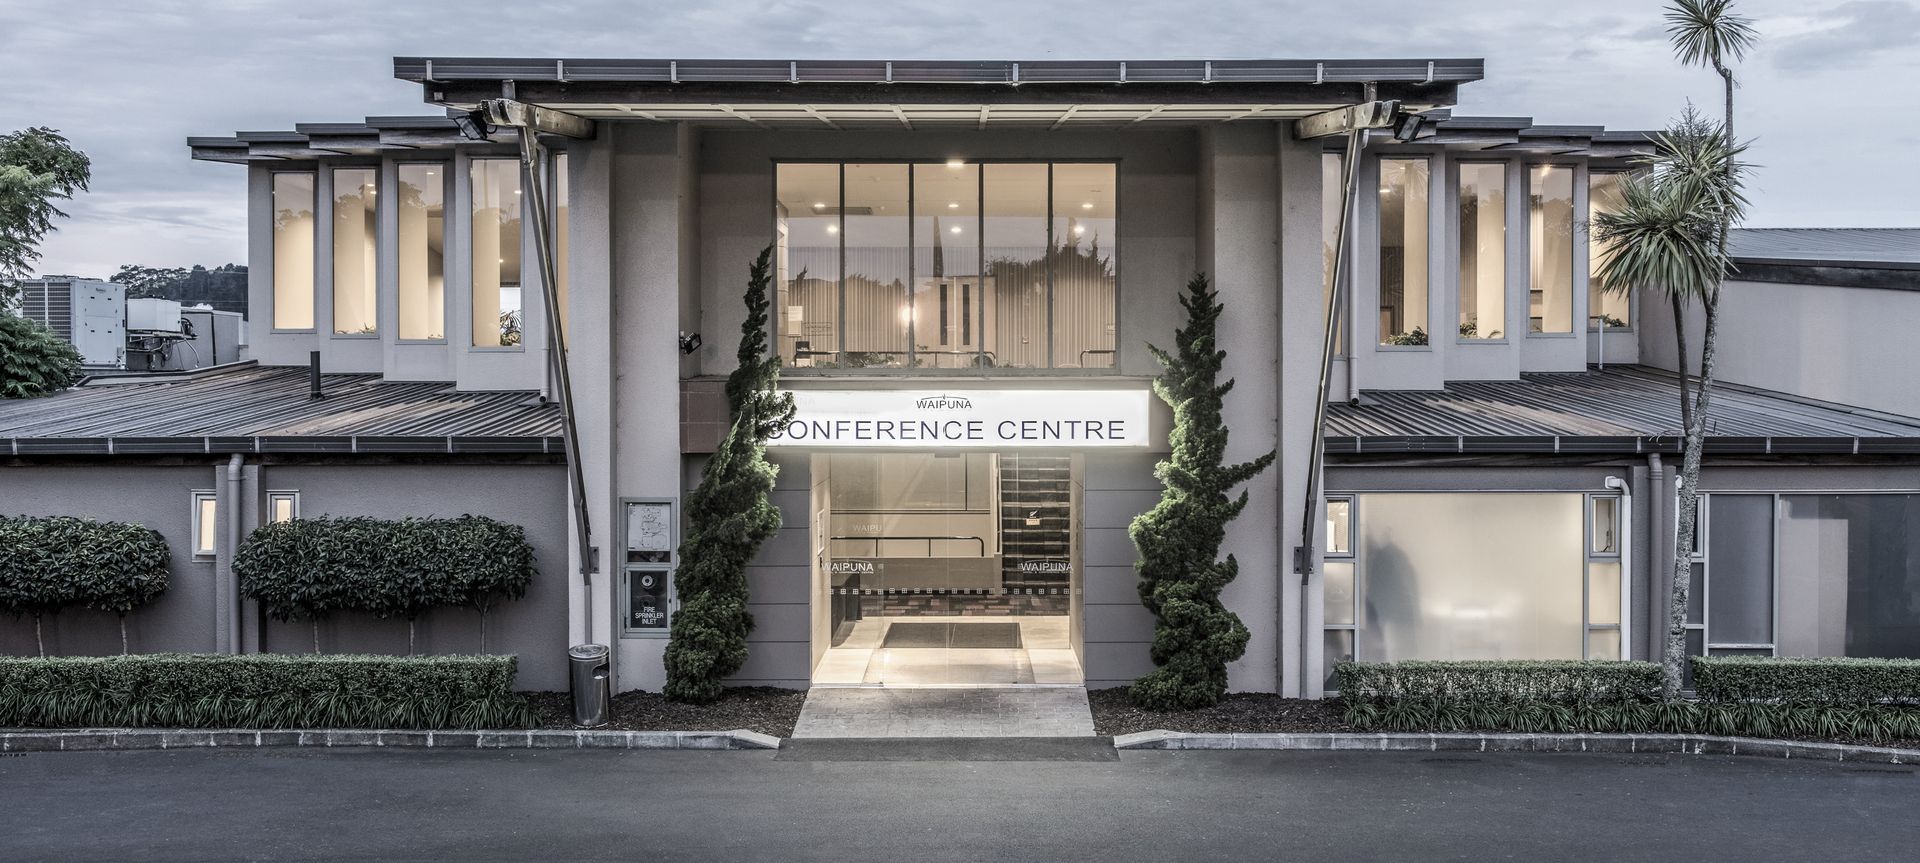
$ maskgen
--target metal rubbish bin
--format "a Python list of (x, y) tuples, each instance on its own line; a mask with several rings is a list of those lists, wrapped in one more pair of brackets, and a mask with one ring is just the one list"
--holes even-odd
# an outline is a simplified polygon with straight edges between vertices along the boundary
[(569, 648), (571, 691), (575, 724), (582, 727), (596, 727), (607, 724), (610, 693), (609, 647), (602, 644), (580, 644)]

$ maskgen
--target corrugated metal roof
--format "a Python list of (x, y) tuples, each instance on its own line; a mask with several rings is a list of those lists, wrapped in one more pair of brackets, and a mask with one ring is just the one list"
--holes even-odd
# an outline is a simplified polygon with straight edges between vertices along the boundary
[[(1634, 365), (1575, 373), (1527, 374), (1517, 381), (1455, 382), (1438, 391), (1367, 391), (1360, 405), (1331, 404), (1326, 434), (1329, 453), (1388, 452), (1667, 452), (1678, 449), (1681, 430), (1678, 389), (1671, 373)], [(1920, 419), (1902, 417), (1726, 384), (1717, 384), (1710, 401), (1708, 451), (1757, 453), (1818, 452), (1863, 453), (1920, 452)]]
[(1740, 262), (1793, 266), (1829, 266), (1898, 269), (1920, 269), (1920, 228), (1780, 228), (1758, 229), (1735, 229), (1730, 235), (1731, 255)]
[(47, 398), (0, 402), (0, 452), (31, 453), (220, 452), (560, 452), (561, 417), (557, 404), (543, 403), (530, 391), (462, 392), (445, 382), (390, 382), (375, 374), (322, 374), (323, 400), (311, 400), (306, 368), (239, 365), (187, 376), (104, 379)]

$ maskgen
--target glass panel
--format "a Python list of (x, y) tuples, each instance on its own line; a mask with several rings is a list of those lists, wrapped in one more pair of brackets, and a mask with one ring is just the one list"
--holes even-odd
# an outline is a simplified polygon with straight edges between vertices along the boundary
[[(1618, 172), (1594, 172), (1589, 175), (1589, 196), (1588, 235), (1590, 274), (1598, 272), (1607, 252), (1607, 245), (1594, 240), (1592, 233), (1593, 222), (1603, 213), (1616, 212), (1622, 205), (1620, 194), (1620, 183), (1625, 174)], [(1625, 327), (1631, 325), (1629, 296), (1600, 290), (1598, 280), (1590, 277), (1589, 300), (1589, 324), (1591, 328), (1612, 328)]]
[[(1686, 655), (1689, 657), (1706, 655), (1703, 630), (1696, 628), (1686, 629), (1685, 637), (1686, 643)], [(1682, 662), (1683, 686), (1690, 689), (1693, 685), (1693, 666), (1691, 662)]]
[(523, 324), (521, 285), (521, 196), (519, 162), (507, 159), (475, 159), (470, 167), (471, 197), (472, 342), (473, 346), (514, 346), (522, 344)]
[(273, 328), (293, 330), (313, 329), (314, 325), (314, 265), (315, 243), (314, 231), (315, 175), (308, 173), (273, 173), (272, 177), (273, 219)]
[(844, 171), (844, 259), (847, 272), (844, 281), (845, 344), (844, 367), (904, 367), (908, 361), (908, 326), (911, 321), (908, 299), (910, 244), (908, 202), (908, 166), (903, 164), (846, 164)]
[(1337, 684), (1334, 669), (1337, 663), (1354, 659), (1353, 646), (1355, 633), (1351, 630), (1325, 630), (1323, 637), (1323, 660), (1326, 671), (1325, 687), (1330, 690)]
[(1497, 163), (1462, 163), (1459, 168), (1459, 211), (1458, 216), (1460, 273), (1458, 334), (1461, 339), (1497, 339), (1505, 337), (1506, 213), (1505, 187), (1506, 165)]
[(1712, 643), (1735, 644), (1768, 644), (1773, 642), (1773, 500), (1771, 496), (1715, 494), (1708, 499), (1712, 509), (1708, 545), (1707, 575), (1709, 580), (1708, 640)]
[(1591, 552), (1599, 554), (1617, 554), (1619, 550), (1618, 545), (1618, 512), (1619, 498), (1610, 496), (1592, 497), (1593, 515), (1591, 529)]
[(1621, 566), (1618, 561), (1589, 561), (1587, 570), (1588, 586), (1587, 624), (1591, 626), (1602, 625), (1619, 625), (1621, 621), (1621, 599), (1620, 590)]
[(295, 499), (290, 495), (273, 495), (271, 501), (270, 521), (277, 523), (293, 520), (295, 514)]
[(1379, 331), (1381, 344), (1406, 345), (1428, 345), (1427, 320), (1429, 163), (1424, 159), (1381, 159), (1380, 164), (1379, 211), (1380, 246), (1379, 255)]
[(397, 205), (398, 229), (397, 233), (399, 337), (404, 340), (441, 340), (445, 338), (445, 229), (443, 164), (402, 164), (397, 167), (398, 191)]
[(1616, 660), (1625, 659), (1621, 652), (1621, 632), (1617, 629), (1589, 629), (1588, 634), (1587, 658), (1595, 660)]
[(1920, 555), (1912, 541), (1920, 532), (1920, 494), (1859, 494), (1855, 495), (1784, 495), (1780, 534), (1780, 655), (1920, 658)]
[(1112, 164), (1056, 164), (1053, 168), (1053, 197), (1052, 232), (1057, 248), (1053, 256), (1053, 366), (1073, 368), (1113, 368), (1115, 357), (1115, 302), (1117, 238), (1117, 203), (1116, 166)]
[(984, 181), (984, 237), (988, 295), (986, 314), (991, 326), (988, 359), (990, 365), (1029, 368), (1045, 367), (1048, 363), (1049, 274), (1047, 270), (1048, 234), (1048, 166), (1041, 164), (991, 164), (982, 166)]
[(217, 498), (211, 494), (195, 496), (195, 513), (196, 553), (207, 554), (215, 553), (215, 547), (217, 528)]
[(570, 190), (569, 159), (565, 153), (553, 156), (554, 213), (553, 224), (558, 314), (564, 346), (570, 343), (566, 329), (569, 317)]
[[(1330, 298), (1333, 285), (1333, 274), (1339, 226), (1342, 215), (1342, 194), (1344, 186), (1344, 157), (1337, 154), (1323, 154), (1321, 162), (1321, 204), (1324, 296)], [(1335, 356), (1344, 356), (1346, 349), (1346, 317), (1343, 313), (1337, 323), (1334, 350)]]
[(1707, 598), (1705, 592), (1704, 563), (1695, 562), (1690, 565), (1689, 586), (1689, 597), (1686, 620), (1690, 624), (1703, 624)]
[(1572, 331), (1573, 314), (1572, 303), (1572, 239), (1573, 219), (1572, 188), (1574, 169), (1566, 166), (1536, 165), (1529, 170), (1529, 247), (1530, 259), (1529, 328), (1532, 333), (1567, 333)]
[(377, 308), (377, 170), (372, 168), (342, 168), (332, 171), (333, 190), (332, 281), (333, 292), (334, 332), (338, 334), (371, 334), (376, 332)]
[(1326, 561), (1324, 565), (1323, 589), (1324, 625), (1354, 625), (1354, 563), (1350, 561)]
[(1351, 538), (1351, 512), (1352, 502), (1348, 499), (1332, 499), (1327, 501), (1327, 554), (1347, 555), (1352, 553)]
[(979, 165), (918, 164), (913, 166), (914, 215), (913, 226), (915, 291), (914, 306), (914, 336), (917, 366), (929, 368), (971, 368), (980, 364), (984, 325), (980, 317), (983, 305), (980, 252)]
[(1360, 651), (1371, 661), (1410, 659), (1575, 659), (1583, 656), (1584, 497), (1578, 494), (1464, 494), (1372, 494), (1358, 496), (1356, 522), (1361, 569)]
[(838, 165), (783, 164), (776, 167), (776, 260), (778, 295), (775, 311), (780, 355), (794, 367), (835, 366), (839, 355), (838, 327), (840, 256), (840, 169)]

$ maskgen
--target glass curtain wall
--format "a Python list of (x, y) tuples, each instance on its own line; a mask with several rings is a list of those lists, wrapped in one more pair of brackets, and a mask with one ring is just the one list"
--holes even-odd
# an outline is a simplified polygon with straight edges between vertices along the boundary
[(1506, 166), (1501, 163), (1462, 163), (1459, 167), (1458, 207), (1459, 257), (1458, 337), (1463, 340), (1489, 340), (1505, 338), (1506, 220)]
[(272, 227), (273, 277), (273, 328), (277, 330), (312, 330), (315, 325), (315, 173), (276, 172), (271, 175), (271, 192), (274, 215)]
[(524, 323), (521, 276), (521, 195), (519, 161), (511, 159), (474, 159), (470, 166), (472, 307), (472, 344), (477, 347), (509, 347), (522, 345)]
[(780, 164), (776, 168), (776, 264), (780, 298), (775, 327), (781, 355), (794, 367), (889, 368), (1111, 368), (1115, 365), (1117, 172), (1114, 164), (974, 163), (956, 160), (943, 163)]
[(1571, 333), (1573, 325), (1573, 167), (1553, 165), (1536, 165), (1529, 168), (1529, 330), (1536, 333)]
[(441, 341), (445, 339), (445, 163), (408, 163), (397, 165), (397, 238), (399, 339), (415, 341)]
[(378, 235), (377, 217), (378, 168), (337, 168), (332, 171), (332, 275), (333, 329), (336, 334), (372, 335), (377, 331)]
[(1409, 346), (1430, 344), (1427, 327), (1429, 162), (1425, 159), (1381, 159), (1378, 206), (1380, 239), (1378, 332), (1381, 344)]
[[(1323, 294), (1329, 302), (1332, 296), (1334, 265), (1337, 250), (1339, 223), (1342, 216), (1342, 194), (1344, 186), (1344, 157), (1337, 154), (1323, 154), (1321, 161), (1321, 205), (1323, 260)], [(1344, 310), (1337, 312), (1333, 351), (1336, 356), (1346, 356), (1347, 315)]]
[(1608, 254), (1608, 245), (1593, 239), (1592, 225), (1601, 214), (1617, 212), (1623, 204), (1620, 188), (1621, 181), (1626, 175), (1621, 172), (1592, 172), (1589, 176), (1589, 207), (1587, 224), (1590, 274), (1589, 291), (1589, 326), (1594, 329), (1611, 329), (1631, 326), (1631, 299), (1629, 295), (1600, 290), (1598, 279), (1591, 276), (1599, 271)]

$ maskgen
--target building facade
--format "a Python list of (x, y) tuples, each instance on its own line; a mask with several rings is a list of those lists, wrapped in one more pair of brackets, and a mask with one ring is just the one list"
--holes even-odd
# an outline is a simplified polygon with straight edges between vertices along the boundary
[[(543, 527), (536, 542), (545, 572), (515, 636), (530, 687), (556, 687), (560, 651), (583, 640), (613, 644), (618, 689), (660, 688), (684, 498), (728, 423), (721, 385), (733, 367), (750, 267), (766, 251), (774, 289), (769, 337), (800, 414), (771, 444), (783, 527), (751, 566), (752, 652), (738, 684), (1124, 684), (1148, 670), (1152, 620), (1139, 603), (1128, 523), (1155, 504), (1171, 418), (1149, 387), (1183, 314), (1176, 296), (1200, 272), (1220, 291), (1231, 460), (1279, 452), (1226, 537), (1241, 573), (1224, 597), (1253, 633), (1232, 688), (1318, 697), (1337, 659), (1657, 656), (1678, 438), (1677, 394), (1656, 367), (1671, 356), (1671, 314), (1590, 289), (1587, 221), (1649, 145), (1646, 134), (1451, 114), (1460, 87), (1481, 77), (1480, 61), (834, 62), (397, 58), (394, 71), (455, 118), (387, 118), (191, 140), (194, 157), (244, 165), (250, 212), (250, 359), (260, 369), (308, 364), (373, 388), (433, 385), (433, 394), (376, 419), (398, 422), (472, 399), (439, 451), (373, 452), (361, 444), (395, 429), (327, 406), (325, 434), (232, 411), (219, 430), (176, 421), (170, 440), (200, 439), (196, 460), (272, 474), (218, 518), (244, 526), (272, 516), (266, 490), (309, 478), (365, 489), (330, 511), (484, 512)], [(1700, 623), (1700, 650), (1912, 654), (1920, 644), (1848, 616), (1899, 595), (1920, 624), (1920, 576), (1883, 546), (1846, 543), (1911, 519), (1920, 411), (1891, 402), (1872, 415), (1767, 378), (1716, 406)], [(1324, 476), (1308, 483), (1345, 163), (1340, 139), (1301, 137), (1299, 119), (1380, 98), (1427, 118), (1417, 134), (1363, 133), (1334, 355)], [(0, 411), (16, 469), (102, 472), (129, 455), (111, 447), (79, 464), (52, 442), (160, 432), (27, 423), (11, 406)], [(514, 129), (477, 127), (467, 112), (502, 97), (591, 120), (584, 137), (542, 137), (544, 156), (526, 168)], [(556, 322), (563, 333), (582, 483), (574, 509), (560, 463), (557, 364), (547, 345)], [(551, 315), (540, 273), (533, 200), (545, 200), (556, 264)], [(275, 649), (272, 624), (247, 638), (245, 602), (234, 598), (235, 650)], [(487, 410), (536, 410), (536, 424), (503, 431)], [(427, 499), (394, 496), (354, 472), (424, 490)], [(40, 496), (34, 509), (79, 508), (79, 500)], [(1803, 622), (1802, 592), (1829, 604)], [(274, 442), (228, 453), (238, 437)]]

